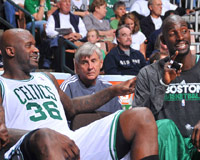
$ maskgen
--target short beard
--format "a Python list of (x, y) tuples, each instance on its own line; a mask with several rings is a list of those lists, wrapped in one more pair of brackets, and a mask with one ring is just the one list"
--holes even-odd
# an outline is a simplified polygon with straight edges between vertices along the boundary
[(129, 49), (130, 47), (130, 45), (125, 45), (121, 44), (122, 47), (126, 49)]

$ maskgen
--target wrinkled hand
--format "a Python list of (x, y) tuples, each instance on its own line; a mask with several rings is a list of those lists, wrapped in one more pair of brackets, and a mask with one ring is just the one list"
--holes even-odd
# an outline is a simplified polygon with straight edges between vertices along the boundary
[(198, 152), (200, 152), (200, 121), (195, 125), (192, 135), (192, 137), (191, 137), (193, 145), (197, 148)]
[(9, 143), (9, 138), (8, 131), (5, 125), (6, 124), (1, 124), (0, 127), (0, 149), (1, 149)]
[(122, 96), (130, 94), (134, 92), (135, 91), (136, 77), (133, 78), (124, 82), (119, 83), (118, 85), (114, 85), (113, 87), (115, 87), (115, 91), (114, 89), (116, 96)]
[[(182, 69), (177, 70), (174, 68), (168, 67), (172, 65), (170, 62), (166, 62), (168, 63), (165, 63), (164, 68), (164, 73), (163, 82), (168, 85), (168, 84), (178, 76), (180, 76), (181, 70)], [(173, 62), (178, 54), (178, 51), (174, 52), (176, 53), (171, 57), (171, 60), (173, 60)]]

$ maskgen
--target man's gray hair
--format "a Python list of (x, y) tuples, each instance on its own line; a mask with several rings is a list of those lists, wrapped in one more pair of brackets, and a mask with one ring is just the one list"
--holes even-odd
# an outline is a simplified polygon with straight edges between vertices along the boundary
[(119, 7), (124, 6), (126, 8), (125, 2), (121, 1), (119, 1), (115, 3), (113, 7), (113, 11), (116, 11)]
[(153, 4), (153, 1), (155, 0), (148, 0), (148, 6)]
[(79, 47), (75, 54), (75, 59), (76, 63), (79, 63), (80, 58), (84, 56), (90, 56), (95, 52), (99, 57), (101, 61), (103, 58), (103, 54), (100, 48), (96, 45), (89, 42), (87, 42), (85, 43)]

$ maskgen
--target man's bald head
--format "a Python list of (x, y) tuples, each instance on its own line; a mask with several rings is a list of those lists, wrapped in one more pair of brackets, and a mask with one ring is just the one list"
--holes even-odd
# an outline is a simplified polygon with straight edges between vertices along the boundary
[(11, 29), (7, 30), (1, 35), (0, 42), (1, 42), (0, 45), (2, 51), (5, 50), (6, 47), (10, 46), (14, 47), (18, 45), (20, 41), (21, 40), (27, 36), (24, 35), (29, 35), (29, 36), (31, 35), (30, 32), (24, 29), (18, 28), (14, 28), (16, 29)]
[(185, 20), (181, 17), (178, 15), (171, 15), (167, 17), (164, 21), (162, 25), (162, 30), (164, 37), (166, 33), (167, 35), (168, 33), (168, 32), (171, 28), (173, 24), (185, 24), (187, 27), (187, 24)]
[(1, 35), (0, 42), (0, 48), (2, 52), (3, 55), (5, 52), (6, 47), (14, 47), (18, 46), (20, 41), (26, 38), (28, 37), (26, 36), (32, 36), (30, 32), (24, 29), (16, 28), (15, 29), (11, 29), (7, 30)]
[(190, 31), (186, 22), (184, 19), (177, 15), (171, 15), (165, 19), (162, 26), (162, 31), (163, 35), (161, 37), (162, 42), (167, 45), (169, 51), (171, 56), (175, 54), (176, 50), (179, 53), (177, 57), (179, 57), (187, 55), (190, 51), (191, 40), (190, 35)]
[(14, 67), (20, 69), (24, 68), (22, 70), (28, 73), (29, 73), (31, 69), (39, 67), (38, 66), (38, 58), (39, 58), (38, 54), (39, 50), (35, 47), (35, 42), (34, 38), (30, 32), (26, 30), (22, 29), (10, 29), (6, 31), (5, 31), (2, 36), (1, 39), (1, 46), (2, 54), (4, 65), (7, 71), (8, 70)]

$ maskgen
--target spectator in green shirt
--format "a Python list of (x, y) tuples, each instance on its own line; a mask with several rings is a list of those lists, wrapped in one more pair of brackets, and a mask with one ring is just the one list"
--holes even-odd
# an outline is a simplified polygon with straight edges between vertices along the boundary
[(113, 19), (110, 23), (111, 28), (113, 29), (117, 29), (118, 28), (118, 24), (120, 20), (120, 19), (126, 12), (126, 7), (124, 2), (120, 1), (119, 1), (115, 3), (113, 9), (113, 10), (115, 14), (115, 19)]

